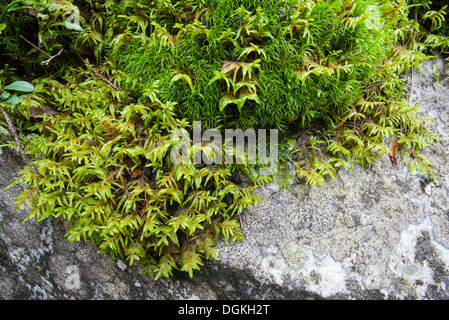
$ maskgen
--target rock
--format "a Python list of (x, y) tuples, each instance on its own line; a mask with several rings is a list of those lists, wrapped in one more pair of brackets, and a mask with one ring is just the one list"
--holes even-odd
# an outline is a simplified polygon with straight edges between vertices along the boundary
[[(438, 180), (434, 181), (417, 175), (400, 164), (394, 168), (386, 154), (369, 168), (357, 167), (350, 171), (339, 170), (337, 177), (321, 186), (308, 186), (292, 182), (289, 190), (281, 190), (276, 183), (258, 190), (257, 194), (265, 201), (243, 213), (245, 240), (239, 243), (220, 243), (220, 261), (208, 261), (191, 279), (183, 273), (175, 273), (173, 278), (155, 281), (141, 273), (141, 267), (97, 253), (97, 248), (90, 242), (68, 242), (64, 236), (68, 225), (62, 220), (29, 221), (22, 225), (28, 210), (14, 211), (14, 200), (23, 186), (18, 186), (5, 190), (22, 167), (19, 156), (3, 148), (0, 159), (0, 299), (7, 299), (192, 299), (449, 299), (449, 167), (449, 141), (443, 140), (425, 151), (438, 173)], [(422, 103), (421, 110), (424, 116), (435, 119), (429, 126), (443, 137), (449, 136), (449, 84), (446, 80), (448, 67), (441, 57), (434, 60), (440, 70), (439, 84), (435, 80), (431, 60), (422, 65), (423, 73), (415, 72), (412, 99), (414, 103)]]

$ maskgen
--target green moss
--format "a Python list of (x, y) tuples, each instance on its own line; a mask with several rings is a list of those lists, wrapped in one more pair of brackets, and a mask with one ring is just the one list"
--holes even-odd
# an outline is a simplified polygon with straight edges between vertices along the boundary
[[(402, 16), (392, 15), (383, 17), (380, 13), (393, 6), (389, 0), (374, 7), (379, 16), (371, 17), (368, 8), (376, 3), (372, 1), (359, 1), (345, 5), (345, 1), (316, 1), (208, 1), (196, 12), (189, 13), (185, 19), (176, 19), (176, 12), (184, 10), (181, 1), (172, 13), (174, 24), (167, 23), (167, 17), (152, 20), (145, 33), (133, 33), (129, 42), (111, 55), (117, 63), (117, 67), (133, 77), (134, 82), (128, 87), (138, 95), (142, 95), (156, 80), (160, 82), (162, 101), (177, 101), (177, 115), (193, 120), (200, 120), (208, 127), (254, 127), (286, 129), (291, 122), (305, 128), (341, 113), (352, 103), (356, 101), (373, 81), (378, 69), (388, 57), (395, 40), (394, 31)], [(370, 27), (370, 19), (379, 19), (379, 30)], [(174, 80), (181, 73), (187, 81)], [(150, 26), (153, 31), (147, 36)]]
[(423, 51), (436, 40), (428, 35), (416, 40), (420, 25), (417, 21), (409, 19), (409, 7), (401, 1), (206, 1), (190, 11), (182, 1), (168, 6), (164, 15), (150, 19), (147, 28), (134, 28), (135, 32), (116, 35), (111, 57), (118, 69), (131, 76), (126, 89), (141, 97), (155, 83), (159, 83), (161, 101), (176, 101), (176, 115), (191, 120), (200, 120), (205, 128), (277, 128), (287, 137), (300, 131), (312, 138), (302, 149), (297, 174), (310, 183), (322, 183), (327, 175), (333, 176), (339, 166), (350, 167), (357, 162), (366, 166), (388, 150), (385, 140), (394, 135), (400, 135), (400, 150), (412, 153), (410, 147), (415, 148), (413, 154), (423, 161), (413, 162), (422, 173), (433, 174), (429, 166), (418, 152), (436, 137), (426, 130), (414, 107), (408, 104), (402, 75), (428, 58)]
[[(35, 91), (14, 104), (5, 104), (10, 115), (23, 131), (35, 134), (26, 144), (31, 163), (16, 182), (25, 182), (28, 186), (18, 199), (19, 205), (30, 204), (30, 219), (65, 218), (71, 222), (67, 235), (69, 240), (92, 239), (103, 252), (143, 263), (145, 272), (155, 277), (170, 276), (174, 267), (192, 275), (208, 257), (217, 258), (216, 240), (221, 236), (231, 241), (244, 239), (237, 215), (258, 201), (251, 191), (268, 180), (255, 174), (257, 166), (175, 164), (170, 161), (170, 153), (176, 141), (170, 139), (172, 132), (180, 128), (191, 130), (190, 123), (199, 119), (202, 129), (267, 128), (279, 129), (288, 142), (280, 141), (281, 172), (276, 177), (282, 187), (288, 187), (287, 159), (295, 162), (297, 175), (308, 183), (322, 183), (341, 167), (348, 169), (356, 164), (369, 165), (388, 150), (388, 140), (396, 135), (403, 162), (420, 173), (436, 177), (431, 164), (420, 152), (438, 138), (426, 128), (426, 120), (420, 117), (416, 106), (409, 103), (404, 74), (428, 58), (431, 50), (447, 48), (448, 41), (443, 4), (435, 2), (368, 0), (259, 0), (74, 1), (79, 9), (79, 26), (68, 28), (70, 2), (50, 5), (36, 1), (26, 3), (47, 19), (37, 19), (21, 6), (10, 6), (0, 41), (3, 63), (8, 63), (17, 74), (0, 79), (1, 84), (32, 76)], [(41, 49), (29, 54), (30, 45), (19, 36), (20, 32)], [(249, 175), (245, 187), (233, 178)], [(36, 116), (36, 107), (54, 111)], [(40, 63), (63, 49), (61, 54), (53, 57), (47, 66)]]
[(229, 241), (242, 240), (243, 236), (237, 217), (244, 208), (259, 200), (250, 192), (255, 186), (244, 188), (230, 181), (234, 166), (215, 166), (171, 163), (170, 150), (179, 141), (171, 139), (171, 132), (187, 126), (187, 122), (175, 119), (173, 115), (173, 105), (153, 100), (131, 103), (124, 93), (112, 92), (107, 84), (93, 79), (91, 74), (75, 69), (65, 84), (52, 80), (47, 80), (41, 83), (29, 101), (50, 96), (55, 107), (59, 107), (59, 115), (45, 116), (35, 128), (40, 134), (27, 143), (29, 153), (39, 155), (23, 172), (17, 182), (24, 181), (29, 186), (21, 193), (18, 205), (29, 204), (31, 213), (27, 219), (41, 219), (62, 217), (72, 222), (66, 237), (71, 241), (90, 238), (98, 245), (101, 251), (126, 258), (132, 263), (139, 259), (145, 266), (144, 271), (156, 277), (172, 274), (172, 268), (177, 268), (190, 274), (202, 264), (202, 259), (212, 257), (217, 259), (216, 239), (222, 235)]

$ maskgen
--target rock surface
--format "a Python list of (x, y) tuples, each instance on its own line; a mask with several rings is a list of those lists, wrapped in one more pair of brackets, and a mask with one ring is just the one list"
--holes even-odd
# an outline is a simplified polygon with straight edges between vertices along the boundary
[[(411, 172), (404, 166), (393, 167), (387, 155), (367, 169), (358, 167), (351, 171), (340, 171), (337, 177), (322, 186), (307, 186), (293, 182), (289, 185), (294, 193), (272, 184), (258, 191), (258, 195), (266, 201), (245, 212), (243, 219), (245, 239), (242, 243), (220, 243), (220, 261), (206, 261), (201, 271), (195, 273), (193, 278), (177, 273), (173, 278), (154, 281), (142, 274), (139, 266), (128, 266), (125, 261), (115, 260), (106, 255), (99, 255), (95, 246), (89, 242), (68, 242), (65, 237), (66, 225), (62, 220), (22, 223), (28, 211), (14, 211), (14, 198), (20, 193), (20, 185), (4, 191), (22, 167), (18, 157), (6, 149), (2, 149), (0, 165), (0, 299), (267, 299), (449, 299), (449, 166), (449, 141), (443, 140), (425, 151), (438, 173), (438, 181), (426, 179)], [(422, 103), (421, 109), (424, 115), (436, 120), (429, 125), (444, 138), (449, 137), (449, 83), (443, 81), (449, 76), (449, 67), (439, 58), (423, 63), (423, 74), (415, 72), (412, 99), (414, 103)], [(436, 84), (432, 66), (434, 62), (440, 69), (440, 83)]]

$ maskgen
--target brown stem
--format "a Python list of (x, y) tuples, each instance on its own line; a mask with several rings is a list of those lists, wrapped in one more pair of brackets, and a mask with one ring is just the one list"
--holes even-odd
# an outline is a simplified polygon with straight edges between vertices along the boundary
[[(4, 117), (6, 122), (7, 122), (10, 133), (12, 134), (16, 143), (22, 158), (26, 165), (28, 166), (30, 165), (28, 160), (21, 146), (19, 138), (17, 134), (17, 132), (12, 122), (12, 121), (4, 108), (0, 105), (0, 110), (2, 113)], [(1, 88), (0, 89), (0, 93), (2, 93), (4, 88), (6, 84), (3, 84)]]
[(46, 60), (41, 62), (41, 65), (48, 65), (49, 62), (54, 58), (60, 55), (60, 54), (64, 49), (63, 47), (58, 53), (52, 56), (50, 56), (50, 58)]
[(39, 51), (43, 53), (49, 57), (52, 57), (44, 51), (39, 47), (36, 46), (21, 35), (19, 36), (29, 44), (34, 47), (34, 51), (26, 54), (27, 55), (28, 55), (35, 52), (35, 51)]
[(1, 105), (0, 108), (0, 109), (8, 125), (9, 130), (13, 136), (19, 150), (21, 156), (26, 165), (28, 166), (30, 165), (28, 160), (21, 146), (20, 141), (14, 126), (10, 118), (7, 113)]
[(83, 62), (86, 66), (91, 68), (94, 73), (99, 77), (106, 83), (112, 87), (117, 91), (121, 92), (122, 90), (119, 88), (108, 79), (97, 71), (94, 67), (90, 66), (89, 65), (85, 59), (78, 53), (76, 53), (78, 56)]

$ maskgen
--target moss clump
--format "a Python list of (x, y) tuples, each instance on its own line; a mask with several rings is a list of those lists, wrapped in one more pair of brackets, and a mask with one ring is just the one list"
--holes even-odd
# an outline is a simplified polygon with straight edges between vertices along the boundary
[(150, 99), (133, 104), (123, 92), (111, 92), (109, 85), (94, 80), (89, 72), (75, 69), (63, 84), (54, 80), (41, 82), (29, 100), (36, 101), (46, 100), (50, 97), (54, 107), (58, 106), (59, 115), (43, 116), (45, 120), (37, 124), (35, 128), (40, 134), (26, 144), (30, 153), (39, 155), (16, 182), (25, 181), (29, 186), (21, 193), (19, 206), (26, 202), (31, 205), (29, 219), (41, 220), (60, 216), (72, 222), (67, 235), (69, 241), (91, 238), (99, 247), (101, 252), (108, 252), (113, 256), (125, 257), (131, 263), (139, 259), (145, 266), (143, 271), (157, 278), (171, 274), (174, 267), (190, 274), (201, 265), (203, 258), (217, 258), (216, 239), (222, 235), (229, 241), (242, 240), (243, 236), (237, 217), (243, 209), (259, 200), (251, 192), (255, 185), (244, 188), (230, 181), (235, 166), (213, 166), (182, 163), (176, 164), (171, 162), (170, 153), (177, 140), (170, 138), (174, 130), (187, 127), (187, 122), (173, 118), (173, 105)]
[[(173, 4), (173, 9), (166, 8), (163, 15), (151, 17), (146, 27), (131, 34), (117, 36), (112, 56), (119, 69), (132, 76), (128, 89), (142, 96), (155, 82), (159, 82), (161, 100), (177, 102), (177, 115), (193, 120), (201, 120), (205, 127), (274, 128), (286, 130), (291, 123), (300, 128), (308, 128), (316, 124), (328, 126), (352, 104), (365, 94), (370, 86), (387, 80), (388, 95), (393, 93), (397, 78), (387, 79), (386, 60), (392, 59), (391, 51), (398, 42), (399, 36), (396, 30), (401, 27), (406, 16), (406, 6), (393, 10), (401, 4), (391, 1), (346, 1), (342, 0), (322, 1), (217, 1), (207, 1), (194, 9), (188, 10), (181, 1)], [(404, 70), (423, 59), (409, 51), (411, 57), (401, 62)], [(408, 33), (414, 26), (409, 26)]]
[(155, 83), (159, 84), (161, 101), (176, 101), (176, 115), (192, 120), (201, 120), (205, 128), (277, 128), (287, 136), (301, 132), (308, 141), (297, 148), (301, 151), (296, 173), (310, 183), (322, 183), (326, 176), (333, 176), (340, 165), (348, 169), (357, 162), (365, 166), (388, 150), (386, 139), (398, 134), (401, 151), (415, 156), (411, 166), (424, 174), (433, 174), (429, 162), (418, 152), (433, 141), (435, 136), (424, 128), (422, 119), (417, 116), (416, 107), (408, 103), (402, 74), (417, 66), (427, 58), (423, 52), (429, 43), (418, 44), (419, 22), (408, 18), (410, 8), (403, 1), (349, 1), (343, 0), (321, 1), (224, 1), (216, 0), (186, 5), (183, 1), (163, 7), (161, 15), (151, 15), (143, 28), (140, 20), (133, 16), (137, 25), (129, 24), (127, 30), (113, 39), (114, 47), (110, 55), (117, 68), (130, 76), (125, 87), (136, 96), (143, 96)]
[[(388, 150), (388, 140), (396, 141), (404, 163), (423, 174), (434, 175), (431, 164), (420, 152), (438, 138), (425, 127), (417, 107), (409, 103), (403, 74), (428, 58), (429, 49), (444, 49), (448, 44), (444, 10), (430, 6), (430, 2), (371, 0), (242, 0), (136, 1), (124, 0), (57, 2), (17, 1), (0, 9), (5, 22), (0, 19), (2, 58), (0, 85), (25, 78), (34, 84), (34, 92), (5, 103), (5, 109), (22, 130), (36, 135), (25, 142), (31, 163), (16, 182), (25, 182), (28, 186), (20, 196), (19, 205), (30, 204), (31, 215), (27, 219), (65, 218), (71, 222), (67, 235), (69, 240), (91, 239), (105, 252), (143, 263), (145, 272), (156, 278), (170, 275), (175, 268), (192, 275), (207, 258), (217, 258), (216, 240), (221, 236), (231, 241), (244, 239), (238, 217), (242, 210), (258, 201), (251, 191), (268, 179), (254, 174), (253, 167), (226, 163), (215, 165), (174, 164), (169, 156), (177, 142), (170, 134), (181, 127), (191, 131), (190, 123), (199, 120), (203, 129), (278, 129), (289, 142), (280, 141), (281, 158), (295, 160), (297, 175), (308, 183), (321, 183), (340, 167), (348, 169), (357, 163), (368, 165)], [(288, 177), (283, 171), (278, 177), (285, 185)], [(242, 185), (233, 178), (249, 176)]]

